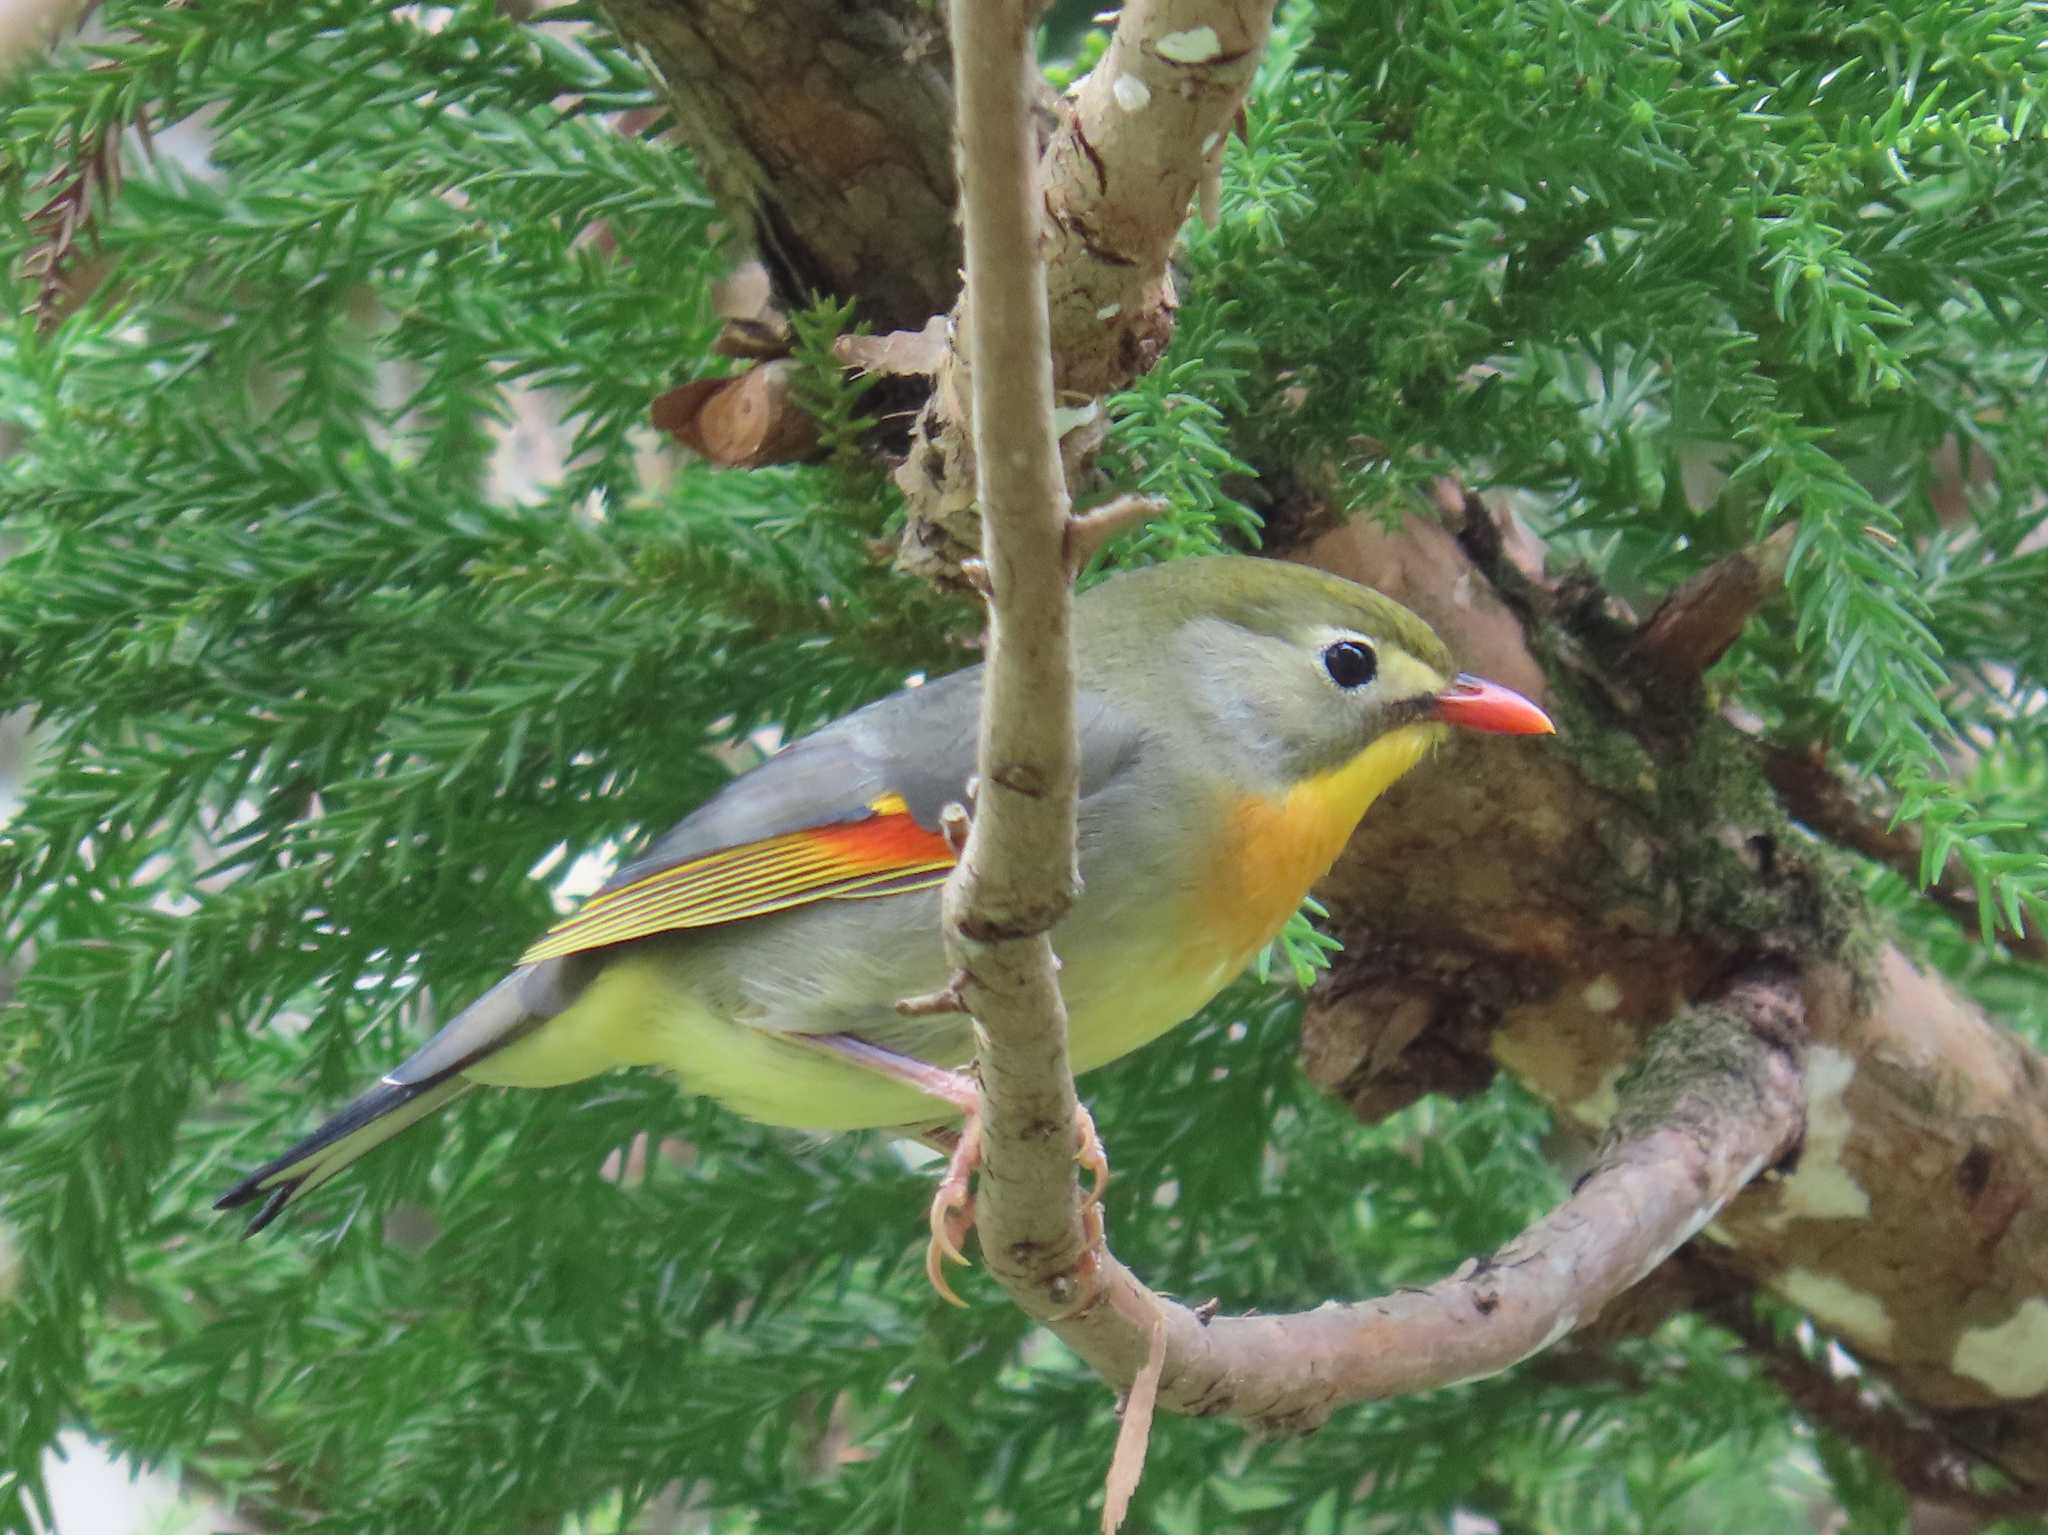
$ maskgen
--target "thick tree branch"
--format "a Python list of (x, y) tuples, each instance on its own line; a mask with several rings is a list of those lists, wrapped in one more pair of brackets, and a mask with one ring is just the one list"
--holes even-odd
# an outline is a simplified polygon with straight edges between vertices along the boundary
[[(1085, 404), (1121, 386), (1151, 367), (1170, 337), (1175, 301), (1167, 259), (1198, 185), (1232, 127), (1265, 45), (1273, 7), (1270, 0), (1232, 7), (1215, 0), (1133, 0), (1121, 10), (1112, 47), (1069, 102), (1044, 157), (1045, 185), (1037, 231), (1045, 240), (1054, 378), (1062, 403)], [(978, 546), (981, 531), (974, 513), (976, 478), (963, 359), (955, 350), (938, 366), (934, 390), (897, 478), (910, 507), (901, 556), (908, 569), (948, 581)], [(1099, 412), (1071, 431), (1063, 445), (1071, 464), (1086, 460), (1103, 430)]]
[(959, 247), (953, 225), (952, 103), (947, 43), (939, 13), (922, 0), (868, 0), (849, 6), (826, 0), (602, 0), (602, 9), (621, 38), (642, 47), (662, 78), (681, 133), (717, 198), (767, 265), (781, 303), (794, 306), (820, 294), (855, 299), (861, 316), (883, 329), (912, 329), (952, 305), (958, 291)]

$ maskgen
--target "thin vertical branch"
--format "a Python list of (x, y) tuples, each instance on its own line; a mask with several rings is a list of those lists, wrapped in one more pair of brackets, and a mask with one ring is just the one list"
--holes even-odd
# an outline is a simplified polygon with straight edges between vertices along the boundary
[(977, 1221), (990, 1271), (1035, 1315), (1058, 1307), (1088, 1249), (1072, 1153), (1077, 1104), (1066, 1048), (1066, 1020), (1050, 933), (1074, 899), (1077, 747), (1074, 721), (1070, 575), (1065, 553), (1068, 505), (1055, 428), (1036, 147), (1029, 110), (1035, 86), (1033, 34), (1040, 7), (1035, 0), (955, 0), (953, 9), (967, 278), (963, 348), (970, 380), (978, 492), (990, 589), (990, 648), (981, 721), (978, 798), (971, 833), (945, 902), (948, 943), (976, 1021), (984, 1148)]

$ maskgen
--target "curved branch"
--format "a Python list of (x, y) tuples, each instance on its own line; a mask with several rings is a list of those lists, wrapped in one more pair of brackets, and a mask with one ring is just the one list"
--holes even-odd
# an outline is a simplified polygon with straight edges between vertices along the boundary
[(1339, 1406), (1429, 1389), (1499, 1373), (1585, 1324), (1704, 1226), (1748, 1183), (1797, 1144), (1803, 1121), (1802, 1078), (1789, 1047), (1799, 1031), (1800, 1001), (1788, 976), (1775, 969), (1745, 976), (1718, 1001), (1679, 1015), (1651, 1041), (1595, 1164), (1568, 1200), (1503, 1248), (1426, 1289), (1288, 1315), (1205, 1318), (1152, 1292), (1112, 1257), (1106, 1260), (1096, 1297), (1077, 1312), (1027, 1306), (1105, 1377), (1122, 1386), (1137, 1377), (1155, 1320), (1166, 1328), (1166, 1360), (1158, 1401), (1168, 1411), (1239, 1418), (1271, 1433), (1315, 1429)]
[(1800, 1074), (1790, 1054), (1801, 1001), (1781, 966), (1748, 976), (1721, 1002), (1677, 1019), (1652, 1042), (1595, 1168), (1566, 1203), (1506, 1248), (1430, 1289), (1288, 1316), (1207, 1319), (1150, 1291), (1098, 1242), (1090, 1246), (1067, 1133), (1077, 1111), (1050, 931), (1073, 900), (1076, 771), (1068, 546), (1073, 537), (1052, 418), (1053, 386), (1028, 113), (1032, 0), (955, 0), (967, 258), (966, 325), (954, 355), (969, 357), (979, 500), (985, 511), (991, 639), (979, 752), (980, 802), (944, 903), (948, 946), (976, 1024), (982, 1171), (977, 1217), (988, 1267), (1014, 1299), (1120, 1388), (1143, 1380), (1168, 1410), (1239, 1417), (1269, 1430), (1314, 1428), (1338, 1405), (1495, 1373), (1556, 1341), (1650, 1271), (1796, 1142), (1802, 1121)]

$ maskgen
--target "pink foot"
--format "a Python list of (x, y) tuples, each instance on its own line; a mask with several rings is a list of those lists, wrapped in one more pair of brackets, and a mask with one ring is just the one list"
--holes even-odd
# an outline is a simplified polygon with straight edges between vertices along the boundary
[[(960, 1307), (965, 1305), (946, 1281), (942, 1264), (947, 1260), (966, 1265), (963, 1243), (974, 1222), (971, 1183), (981, 1159), (980, 1119), (970, 1112), (965, 1121), (931, 1205), (929, 1215), (931, 1238), (927, 1251), (927, 1275), (935, 1291), (948, 1302)], [(1109, 1163), (1091, 1117), (1084, 1106), (1076, 1105), (1076, 1161), (1089, 1175), (1090, 1183), (1082, 1209), (1084, 1236), (1091, 1251), (1101, 1244), (1104, 1234), (1101, 1199), (1110, 1179)]]
[(965, 1308), (965, 1304), (945, 1280), (942, 1264), (945, 1259), (965, 1266), (969, 1262), (961, 1246), (973, 1225), (972, 1176), (980, 1161), (980, 1130), (978, 1117), (969, 1112), (950, 1157), (947, 1169), (935, 1192), (929, 1214), (931, 1237), (927, 1252), (926, 1272), (935, 1291), (948, 1303)]

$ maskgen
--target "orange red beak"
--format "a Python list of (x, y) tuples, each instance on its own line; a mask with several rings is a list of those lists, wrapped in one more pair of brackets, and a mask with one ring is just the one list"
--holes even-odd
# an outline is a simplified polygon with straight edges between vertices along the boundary
[(1516, 735), (1555, 734), (1555, 725), (1539, 706), (1510, 688), (1467, 674), (1459, 674), (1450, 687), (1435, 697), (1434, 717), (1443, 723), (1484, 732)]

